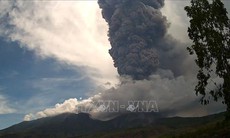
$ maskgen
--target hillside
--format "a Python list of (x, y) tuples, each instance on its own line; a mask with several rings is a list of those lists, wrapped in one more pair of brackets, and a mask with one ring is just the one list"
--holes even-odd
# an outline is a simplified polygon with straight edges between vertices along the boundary
[[(124, 138), (133, 137), (138, 137), (142, 138), (147, 137), (184, 137), (191, 136), (195, 137), (195, 134), (199, 133), (203, 132), (205, 133), (209, 133), (209, 128), (214, 134), (214, 130), (218, 130), (218, 132), (223, 133), (228, 132), (224, 128), (230, 130), (228, 125), (223, 127), (223, 125), (219, 122), (219, 126), (215, 124), (223, 119), (223, 113), (203, 117), (185, 118), (179, 117), (165, 118), (161, 118), (155, 114), (151, 113), (132, 113), (123, 115), (111, 120), (107, 121), (102, 121), (93, 119), (87, 114), (74, 114), (67, 113), (56, 116), (44, 118), (32, 121), (24, 122), (18, 124), (8, 128), (0, 131), (0, 138), (36, 138), (40, 137), (51, 138), (59, 138), (92, 137), (126, 137)], [(203, 131), (200, 132), (199, 129)], [(219, 129), (215, 128), (218, 127)]]

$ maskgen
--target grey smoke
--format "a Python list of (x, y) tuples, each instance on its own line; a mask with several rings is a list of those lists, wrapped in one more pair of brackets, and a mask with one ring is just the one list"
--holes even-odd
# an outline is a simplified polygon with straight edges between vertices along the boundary
[(137, 80), (148, 79), (151, 74), (155, 73), (158, 68), (165, 69), (170, 69), (176, 75), (180, 75), (183, 73), (181, 69), (181, 63), (183, 62), (184, 56), (182, 51), (175, 47), (181, 44), (175, 40), (167, 34), (167, 29), (169, 26), (166, 17), (163, 16), (160, 10), (164, 5), (164, 0), (99, 0), (98, 3), (102, 11), (102, 15), (106, 22), (108, 23), (109, 27), (108, 35), (111, 46), (109, 52), (112, 57), (114, 61), (114, 66), (117, 67), (118, 73), (121, 75), (128, 75)]
[[(224, 104), (212, 102), (211, 104), (204, 106), (200, 105), (199, 101), (200, 97), (197, 97), (193, 91), (194, 85), (196, 82), (195, 78), (188, 78), (184, 76), (175, 77), (171, 71), (167, 70), (158, 70), (156, 75), (151, 75), (148, 80), (134, 80), (130, 78), (120, 78), (127, 83), (118, 84), (118, 86), (107, 89), (97, 91), (98, 94), (93, 94), (90, 98), (79, 101), (72, 99), (67, 100), (63, 104), (59, 104), (52, 108), (41, 111), (34, 114), (29, 114), (25, 116), (25, 120), (30, 120), (43, 117), (51, 116), (62, 113), (65, 111), (75, 113), (85, 112), (85, 111), (80, 109), (91, 109), (86, 111), (85, 113), (89, 113), (93, 118), (103, 120), (108, 120), (115, 117), (127, 113), (131, 113), (125, 109), (129, 105), (128, 101), (156, 101), (157, 106), (159, 112), (156, 113), (157, 116), (165, 117), (174, 116), (202, 116), (217, 112), (223, 111), (225, 108)], [(125, 108), (119, 108), (119, 112), (102, 112), (98, 111), (98, 107), (97, 103), (101, 101), (117, 101), (121, 105), (125, 106)]]
[[(37, 113), (26, 116), (27, 120), (59, 114), (65, 112), (80, 112), (74, 107), (82, 106), (86, 107), (94, 106), (94, 103), (98, 101), (114, 100), (127, 107), (127, 101), (135, 101), (139, 100), (144, 101), (155, 100), (159, 108), (159, 114), (167, 116), (183, 115), (198, 116), (208, 114), (219, 110), (225, 108), (216, 107), (206, 111), (203, 107), (196, 109), (200, 105), (198, 101), (199, 97), (196, 96), (193, 91), (195, 82), (190, 76), (195, 77), (189, 70), (193, 70), (193, 59), (188, 59), (185, 49), (186, 45), (183, 45), (167, 34), (167, 29), (169, 25), (166, 18), (162, 14), (160, 10), (164, 5), (164, 0), (98, 0), (99, 4), (102, 9), (102, 13), (109, 26), (109, 32), (110, 42), (112, 47), (110, 51), (120, 75), (130, 75), (133, 79), (128, 79), (121, 77), (121, 82), (127, 82), (120, 84), (116, 87), (110, 89), (95, 91), (100, 93), (82, 101), (78, 101), (73, 99), (68, 100), (62, 104), (58, 104), (54, 107)], [(57, 34), (57, 28), (53, 28), (53, 23), (48, 20), (52, 16), (48, 14), (50, 10), (49, 6), (54, 4), (48, 4), (48, 8), (42, 3), (34, 3), (34, 1), (29, 2), (17, 1), (21, 12), (11, 12), (10, 17), (5, 23), (12, 23), (15, 27), (10, 31), (5, 25), (1, 25), (1, 29), (10, 34), (9, 38), (13, 38), (29, 47), (33, 44), (37, 45), (44, 44), (49, 47), (50, 35), (47, 37), (37, 37), (35, 30), (43, 26), (41, 30), (45, 29), (52, 34)], [(114, 117), (114, 113), (102, 112), (97, 112), (95, 106), (90, 113), (94, 118), (105, 119)], [(25, 27), (24, 23), (33, 23), (33, 28), (22, 29)], [(17, 19), (23, 20), (21, 24), (18, 24)], [(57, 48), (48, 50), (44, 47), (47, 53)], [(121, 110), (120, 114), (127, 112), (126, 110)], [(85, 30), (82, 25), (79, 29)], [(11, 11), (11, 9), (4, 10), (2, 11)], [(33, 15), (34, 12), (39, 18)], [(24, 15), (28, 15), (28, 20)], [(62, 39), (64, 37), (56, 37)], [(32, 10), (25, 10), (29, 8)], [(99, 65), (100, 69), (103, 67)]]

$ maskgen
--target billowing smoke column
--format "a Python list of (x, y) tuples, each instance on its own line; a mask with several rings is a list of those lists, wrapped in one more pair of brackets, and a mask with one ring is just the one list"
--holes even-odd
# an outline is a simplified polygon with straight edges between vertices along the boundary
[[(103, 89), (96, 90), (97, 94), (86, 99), (78, 101), (74, 98), (67, 100), (63, 103), (36, 113), (26, 115), (24, 120), (28, 120), (56, 115), (67, 112), (76, 113), (84, 112), (88, 113), (94, 118), (103, 120), (110, 119), (122, 114), (131, 112), (127, 108), (129, 106), (129, 101), (156, 101), (161, 115), (167, 116), (194, 115), (205, 115), (205, 113), (210, 113), (214, 111), (224, 111), (225, 107), (216, 106), (215, 108), (205, 106), (207, 111), (196, 108), (199, 102), (200, 97), (196, 97), (193, 86), (196, 72), (189, 72), (194, 66), (194, 60), (186, 60), (187, 51), (180, 50), (182, 49), (186, 50), (184, 46), (180, 48), (180, 43), (166, 34), (167, 30), (167, 21), (161, 14), (160, 9), (164, 4), (164, 0), (99, 0), (100, 7), (102, 8), (103, 16), (109, 25), (109, 36), (112, 47), (110, 51), (118, 70), (121, 75), (131, 75), (135, 81), (129, 77), (121, 77), (123, 83), (109, 89)], [(68, 40), (77, 40), (75, 42), (82, 38), (79, 29), (84, 29), (87, 33), (82, 34), (88, 36), (91, 30), (84, 28), (85, 23), (88, 18), (81, 18), (84, 16), (76, 16), (80, 18), (76, 18), (71, 14), (79, 15), (87, 10), (84, 6), (78, 10), (74, 4), (69, 2), (69, 6), (57, 3), (59, 9), (65, 13), (61, 14), (55, 10), (49, 10), (54, 6), (56, 2), (48, 1), (44, 3), (33, 1), (28, 2), (20, 1), (0, 1), (0, 16), (4, 21), (0, 23), (0, 36), (9, 40), (16, 41), (31, 50), (35, 50), (36, 53), (42, 54), (41, 57), (57, 57), (58, 60), (75, 65), (87, 65), (99, 69), (93, 65), (99, 65), (90, 62), (80, 61), (84, 58), (73, 56), (70, 50), (61, 52), (53, 50), (51, 45), (60, 47), (60, 51), (68, 45), (73, 45)], [(96, 104), (105, 101), (118, 101), (119, 112), (101, 112), (97, 110), (101, 105)], [(67, 37), (62, 35), (68, 30), (73, 29), (73, 36)], [(68, 59), (64, 55), (69, 55), (75, 59), (80, 59), (76, 62)], [(91, 23), (96, 27), (100, 25), (100, 20), (96, 20)], [(78, 25), (74, 24), (75, 19), (83, 19), (83, 22), (80, 21)], [(84, 53), (87, 59), (92, 56), (88, 53)], [(187, 66), (182, 66), (184, 61), (189, 61)], [(88, 44), (86, 51), (93, 51)], [(91, 36), (100, 34), (100, 30)], [(75, 32), (79, 32), (76, 39)], [(126, 108), (120, 108), (120, 104)], [(155, 73), (149, 77), (148, 77), (151, 73)], [(72, 50), (73, 46), (68, 48)], [(145, 109), (149, 109), (148, 105)], [(91, 39), (96, 42), (97, 40)]]
[(118, 73), (121, 75), (128, 75), (137, 80), (147, 79), (150, 75), (154, 73), (158, 67), (163, 65), (161, 62), (159, 55), (164, 48), (169, 49), (165, 41), (169, 41), (165, 39), (167, 31), (168, 24), (166, 19), (161, 13), (159, 9), (164, 6), (164, 0), (99, 0), (98, 2), (101, 9), (103, 17), (109, 25), (109, 30), (108, 34), (110, 43), (112, 47), (109, 52), (112, 57), (114, 61), (114, 66), (117, 67)]

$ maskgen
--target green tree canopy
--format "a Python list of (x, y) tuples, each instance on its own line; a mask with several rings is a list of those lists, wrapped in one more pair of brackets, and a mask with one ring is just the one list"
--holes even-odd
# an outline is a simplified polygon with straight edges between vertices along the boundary
[[(195, 61), (199, 69), (197, 76), (198, 82), (195, 88), (196, 94), (202, 94), (201, 104), (208, 104), (211, 98), (206, 95), (211, 95), (216, 102), (219, 98), (223, 99), (223, 103), (227, 105), (227, 118), (230, 119), (230, 23), (227, 11), (223, 3), (219, 0), (191, 0), (191, 6), (186, 6), (185, 9), (190, 20), (190, 26), (188, 29), (188, 36), (193, 42), (192, 46), (187, 48), (191, 55), (196, 54), (197, 58)], [(214, 75), (219, 78), (223, 79), (223, 82), (216, 82), (212, 80)], [(212, 82), (216, 87), (213, 89), (207, 88)]]

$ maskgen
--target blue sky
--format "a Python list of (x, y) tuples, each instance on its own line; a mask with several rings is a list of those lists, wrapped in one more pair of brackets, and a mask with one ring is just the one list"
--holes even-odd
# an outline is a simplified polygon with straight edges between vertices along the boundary
[[(108, 27), (102, 17), (96, 1), (53, 1), (49, 2), (29, 1), (0, 1), (0, 94), (0, 129), (2, 129), (22, 121), (25, 115), (38, 112), (55, 106), (58, 103), (62, 103), (66, 100), (71, 98), (84, 99), (90, 97), (93, 93), (99, 89), (103, 89), (109, 84), (114, 85), (118, 82), (116, 69), (114, 68), (112, 60), (107, 51), (110, 47), (107, 36), (107, 31)], [(188, 20), (183, 8), (189, 1), (177, 1), (167, 0), (165, 6), (162, 10), (163, 13), (171, 23), (171, 27), (168, 32), (182, 42), (189, 43), (186, 31), (188, 24)], [(225, 1), (228, 9), (230, 8), (230, 2)]]
[(0, 115), (0, 128), (22, 121), (24, 115), (28, 113), (44, 109), (44, 108), (55, 105), (56, 103), (60, 103), (67, 99), (74, 97), (78, 98), (82, 97), (86, 97), (86, 93), (93, 89), (94, 85), (90, 82), (89, 78), (85, 77), (81, 74), (81, 68), (73, 67), (72, 66), (60, 63), (53, 59), (52, 58), (40, 59), (34, 52), (20, 46), (14, 42), (7, 42), (1, 38), (0, 41), (0, 61), (1, 65), (0, 72), (0, 94), (6, 98), (8, 106), (16, 111), (12, 113)]
[[(116, 82), (116, 72), (111, 59), (108, 53), (109, 44), (107, 38), (106, 24), (102, 18), (96, 18), (101, 16), (96, 1), (53, 1), (49, 2), (33, 1), (0, 1), (0, 17), (1, 21), (0, 28), (0, 129), (4, 128), (22, 121), (25, 115), (38, 112), (54, 106), (58, 103), (62, 103), (71, 98), (83, 99), (88, 97), (98, 89), (108, 82)], [(92, 11), (87, 11), (88, 7)]]

